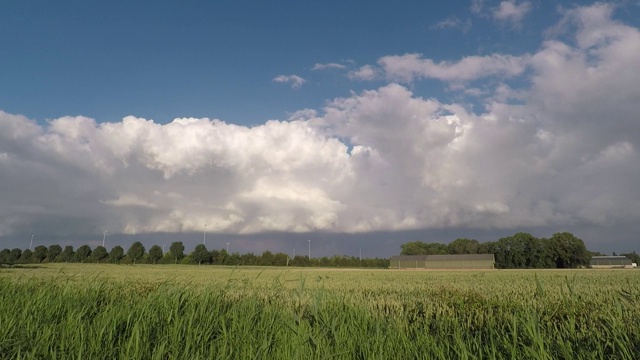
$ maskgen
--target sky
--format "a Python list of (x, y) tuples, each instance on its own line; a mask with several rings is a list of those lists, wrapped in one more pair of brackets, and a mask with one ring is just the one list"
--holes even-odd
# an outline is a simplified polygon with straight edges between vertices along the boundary
[(107, 249), (140, 240), (148, 247), (182, 240), (188, 250), (200, 243), (239, 252), (311, 252), (312, 256), (393, 256), (406, 241), (449, 242), (463, 236), (489, 242), (524, 230), (542, 238), (566, 230), (583, 239), (589, 249), (607, 253), (640, 250), (640, 29), (640, 1), (587, 2), (507, 1), (303, 1), (82, 1), (7, 1), (0, 13), (0, 248), (28, 248), (33, 234), (34, 245), (100, 245), (105, 238)]

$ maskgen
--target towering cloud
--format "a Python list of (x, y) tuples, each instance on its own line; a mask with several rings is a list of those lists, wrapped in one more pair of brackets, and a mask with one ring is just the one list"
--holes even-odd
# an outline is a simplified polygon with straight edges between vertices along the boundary
[[(116, 122), (99, 123), (85, 117), (63, 117), (41, 125), (22, 116), (0, 113), (0, 236), (21, 231), (37, 224), (64, 232), (107, 228), (129, 233), (164, 231), (200, 231), (205, 223), (209, 230), (233, 233), (331, 231), (341, 232), (456, 227), (516, 229), (520, 227), (586, 224), (601, 226), (633, 224), (640, 220), (640, 194), (636, 189), (640, 179), (640, 123), (636, 114), (640, 113), (640, 73), (629, 69), (640, 68), (640, 33), (637, 29), (611, 20), (611, 7), (600, 5), (568, 11), (556, 31), (571, 32), (573, 41), (548, 40), (534, 53), (526, 56), (497, 54), (484, 57), (473, 56), (449, 63), (437, 63), (414, 54), (381, 58), (382, 69), (391, 82), (378, 88), (331, 100), (321, 111), (302, 110), (286, 121), (271, 121), (256, 127), (237, 126), (213, 119), (177, 119), (167, 125), (131, 116)], [(464, 105), (423, 98), (393, 80), (415, 80), (425, 76), (460, 82), (495, 75), (520, 78), (525, 86), (513, 88), (501, 83), (482, 100), (486, 107), (480, 115), (470, 111)]]

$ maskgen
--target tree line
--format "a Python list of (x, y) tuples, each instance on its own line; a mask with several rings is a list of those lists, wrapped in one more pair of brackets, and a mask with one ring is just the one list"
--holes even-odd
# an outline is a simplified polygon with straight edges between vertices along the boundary
[[(0, 250), (0, 264), (34, 264), (51, 262), (84, 263), (147, 264), (199, 264), (263, 266), (336, 267), (356, 267), (385, 268), (389, 266), (389, 260), (385, 258), (360, 258), (352, 256), (338, 256), (315, 258), (304, 256), (289, 257), (286, 253), (265, 251), (261, 254), (245, 253), (228, 253), (226, 249), (216, 250), (208, 250), (204, 244), (198, 244), (191, 253), (185, 253), (185, 248), (182, 242), (173, 242), (166, 253), (160, 245), (154, 245), (147, 251), (141, 242), (135, 242), (126, 250), (120, 246), (114, 246), (109, 252), (104, 246), (98, 246), (92, 249), (89, 245), (82, 245), (76, 249), (72, 246), (63, 247), (57, 244), (48, 246), (40, 245), (31, 250), (11, 249)], [(520, 232), (496, 241), (480, 242), (474, 239), (460, 238), (448, 244), (418, 241), (401, 244), (401, 255), (474, 254), (495, 254), (496, 268), (575, 268), (589, 265), (591, 256), (604, 255), (598, 252), (589, 251), (582, 240), (567, 232), (557, 233), (549, 238), (537, 238), (528, 233)], [(628, 257), (634, 262), (640, 264), (640, 255), (635, 252), (619, 254)]]
[(161, 246), (153, 245), (147, 252), (142, 242), (135, 242), (126, 250), (118, 245), (113, 247), (109, 252), (104, 246), (98, 246), (93, 249), (88, 245), (82, 245), (76, 249), (72, 246), (63, 247), (57, 244), (51, 245), (47, 247), (43, 245), (36, 246), (33, 251), (29, 249), (23, 250), (18, 248), (10, 249), (4, 249), (0, 251), (0, 264), (76, 263), (152, 264), (191, 264), (206, 265), (210, 264), (235, 266), (239, 265), (254, 266), (347, 267), (387, 268), (390, 262), (385, 258), (360, 258), (352, 256), (339, 256), (312, 258), (305, 256), (297, 256), (293, 257), (281, 252), (274, 253), (266, 251), (259, 255), (251, 253), (240, 254), (227, 252), (224, 248), (220, 250), (208, 250), (204, 244), (198, 244), (191, 253), (185, 253), (185, 248), (182, 242), (174, 242), (169, 246), (169, 250), (165, 252)]
[[(446, 244), (435, 242), (427, 243), (419, 241), (406, 243), (401, 245), (401, 255), (427, 255), (450, 254), (495, 254), (495, 268), (511, 269), (538, 268), (577, 268), (589, 265), (592, 256), (604, 255), (598, 252), (589, 251), (582, 240), (568, 232), (555, 233), (549, 238), (537, 238), (528, 233), (520, 232), (510, 236), (502, 238), (496, 241), (480, 242), (474, 239), (460, 238)], [(640, 255), (633, 253), (619, 254), (630, 258), (633, 262), (640, 263)]]

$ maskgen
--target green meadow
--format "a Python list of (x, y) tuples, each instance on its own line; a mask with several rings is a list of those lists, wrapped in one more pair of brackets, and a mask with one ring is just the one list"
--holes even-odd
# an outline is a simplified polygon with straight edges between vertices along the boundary
[(44, 264), (37, 267), (0, 267), (0, 359), (637, 359), (640, 352), (640, 270), (508, 270), (462, 271), (389, 270), (156, 265), (66, 264)]

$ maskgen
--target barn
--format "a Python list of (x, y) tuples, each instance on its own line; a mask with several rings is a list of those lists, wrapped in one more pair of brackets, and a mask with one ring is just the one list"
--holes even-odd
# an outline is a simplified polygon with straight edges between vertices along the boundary
[(633, 267), (632, 260), (624, 256), (593, 256), (591, 259), (590, 264), (592, 268), (629, 268)]
[(454, 255), (403, 255), (393, 256), (390, 260), (390, 268), (395, 268), (399, 269), (406, 268), (429, 269), (493, 269), (495, 262), (494, 254), (458, 254)]

